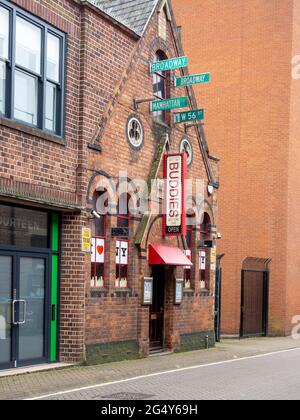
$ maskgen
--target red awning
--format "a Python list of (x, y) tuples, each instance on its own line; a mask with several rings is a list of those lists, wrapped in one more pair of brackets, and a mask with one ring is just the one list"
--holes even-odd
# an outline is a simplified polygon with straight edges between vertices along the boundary
[(181, 249), (173, 247), (170, 247), (162, 245), (149, 245), (149, 265), (160, 265), (183, 266), (191, 266), (193, 265)]

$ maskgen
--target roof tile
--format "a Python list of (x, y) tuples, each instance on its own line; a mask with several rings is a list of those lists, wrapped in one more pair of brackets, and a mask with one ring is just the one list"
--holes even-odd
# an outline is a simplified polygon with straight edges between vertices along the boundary
[(126, 26), (137, 34), (141, 36), (150, 17), (154, 7), (158, 0), (87, 0), (93, 4), (105, 13), (124, 25)]

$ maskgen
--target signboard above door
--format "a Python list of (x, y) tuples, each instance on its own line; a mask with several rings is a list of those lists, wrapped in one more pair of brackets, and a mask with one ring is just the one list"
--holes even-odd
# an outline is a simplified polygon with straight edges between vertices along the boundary
[(187, 156), (185, 152), (181, 154), (165, 155), (164, 160), (165, 198), (163, 224), (163, 234), (166, 236), (182, 236), (186, 235), (186, 224), (185, 201), (185, 183), (187, 167)]

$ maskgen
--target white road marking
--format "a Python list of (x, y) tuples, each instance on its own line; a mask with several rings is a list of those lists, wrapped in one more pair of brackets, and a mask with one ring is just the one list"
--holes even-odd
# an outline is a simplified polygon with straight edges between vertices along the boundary
[(119, 384), (131, 382), (137, 380), (153, 377), (171, 374), (174, 373), (187, 371), (206, 368), (210, 367), (217, 366), (255, 359), (263, 358), (296, 351), (300, 351), (300, 348), (292, 348), (294, 349), (285, 350), (263, 354), (241, 358), (232, 359), (224, 361), (194, 366), (181, 368), (139, 376), (121, 380), (94, 385), (78, 388), (76, 388), (64, 391), (48, 394), (37, 397), (24, 399), (25, 400), (39, 400), (47, 398), (54, 397), (77, 392), (90, 390)]

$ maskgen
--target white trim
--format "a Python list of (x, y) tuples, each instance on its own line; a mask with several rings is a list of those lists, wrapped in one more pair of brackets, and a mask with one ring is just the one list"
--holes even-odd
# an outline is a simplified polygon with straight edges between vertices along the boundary
[(142, 38), (144, 34), (147, 29), (150, 22), (156, 9), (158, 2), (158, 0), (154, 3), (154, 4), (153, 8), (149, 17), (144, 27), (143, 31), (141, 35)]
[(158, 13), (161, 13), (163, 10), (165, 6), (166, 8), (166, 13), (167, 11), (166, 15), (168, 20), (171, 21), (172, 19), (171, 13), (170, 11), (170, 7), (168, 1), (169, 0), (162, 0), (160, 7), (158, 11)]

